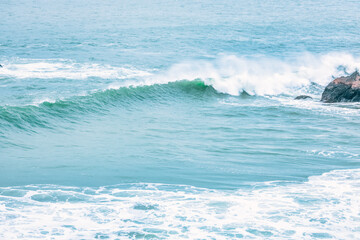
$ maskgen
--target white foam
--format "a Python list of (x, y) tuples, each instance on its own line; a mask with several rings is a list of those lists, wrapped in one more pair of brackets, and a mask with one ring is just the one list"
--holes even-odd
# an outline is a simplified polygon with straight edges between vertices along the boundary
[(124, 79), (128, 78), (148, 76), (150, 73), (132, 68), (120, 67), (90, 63), (77, 63), (69, 60), (59, 59), (55, 60), (47, 59), (18, 59), (4, 64), (4, 65), (0, 72), (0, 76), (7, 76), (21, 79), (30, 78), (38, 78), (42, 79), (55, 78), (78, 79), (86, 79), (91, 77), (95, 77), (107, 79)]
[(320, 97), (315, 95), (309, 94), (313, 96), (314, 100), (294, 100), (294, 96), (268, 96), (262, 99), (254, 99), (251, 101), (243, 101), (236, 98), (230, 98), (218, 100), (220, 104), (229, 105), (239, 107), (263, 108), (283, 106), (285, 110), (286, 109), (292, 109), (290, 108), (308, 110), (314, 113), (315, 112), (322, 115), (329, 116), (333, 116), (340, 117), (346, 119), (352, 119), (360, 116), (360, 103), (334, 103), (330, 104), (324, 103), (320, 101)]
[(191, 61), (175, 64), (166, 71), (158, 74), (149, 75), (138, 81), (129, 81), (111, 84), (108, 88), (113, 88), (159, 84), (164, 84), (181, 80), (194, 80), (198, 79), (203, 80), (205, 84), (213, 86), (217, 91), (233, 95), (238, 95), (245, 91), (252, 95), (276, 95), (283, 94), (294, 95), (304, 93), (311, 84), (314, 83), (324, 86), (336, 77), (348, 74), (360, 68), (360, 59), (346, 53), (330, 53), (322, 55), (315, 55), (306, 53), (296, 58), (284, 60), (274, 58), (264, 57), (240, 57), (232, 55), (222, 55), (212, 61), (198, 60), (200, 61)]
[(250, 94), (265, 95), (275, 95), (289, 92), (314, 83), (325, 85), (336, 77), (350, 73), (360, 68), (360, 59), (346, 53), (330, 53), (322, 55), (314, 55), (307, 52), (296, 58), (283, 60), (266, 57), (239, 57), (232, 55), (221, 55), (213, 61), (207, 61), (203, 60), (195, 61), (191, 61), (175, 64), (166, 71), (158, 74), (154, 74), (148, 71), (133, 68), (115, 67), (108, 65), (93, 64), (87, 63), (82, 64), (67, 60), (20, 60), (13, 62), (7, 62), (1, 70), (0, 75), (5, 75), (20, 78), (56, 78), (85, 79), (91, 77), (96, 77), (110, 79), (125, 79), (141, 77), (141, 80), (110, 84), (109, 88), (114, 88), (130, 86), (135, 86), (159, 84), (164, 84), (180, 80), (189, 80), (200, 79), (220, 92), (237, 95), (244, 91)]
[(323, 150), (310, 150), (312, 151), (308, 151), (312, 154), (326, 157), (331, 158), (333, 158), (341, 156), (345, 158), (349, 158), (358, 159), (360, 155), (360, 154), (354, 153), (349, 152), (341, 150), (335, 150), (331, 151)]
[(282, 60), (265, 57), (250, 58), (231, 56), (223, 56), (212, 62), (201, 61), (184, 63), (175, 65), (164, 76), (169, 79), (201, 79), (207, 84), (211, 85), (220, 92), (237, 95), (244, 91), (250, 94), (263, 95), (275, 95), (285, 93), (289, 93), (289, 91), (303, 87), (313, 83), (324, 85), (331, 81), (333, 76), (340, 76), (344, 74), (344, 68), (349, 72), (353, 72), (360, 67), (360, 58), (356, 58), (349, 54), (341, 53), (328, 53), (330, 54), (315, 56), (317, 55), (305, 54), (293, 60)]
[(53, 238), (58, 239), (88, 239), (101, 236), (111, 238), (128, 239), (138, 237), (153, 237), (177, 239), (232, 239), (238, 237), (276, 239), (313, 239), (319, 237), (342, 239), (356, 239), (360, 234), (360, 177), (360, 169), (353, 170), (338, 170), (312, 177), (305, 183), (295, 183), (281, 184), (273, 182), (256, 186), (251, 190), (219, 191), (183, 186), (152, 184), (137, 184), (126, 186), (81, 189), (77, 188), (52, 186), (37, 186), (1, 188), (0, 203), (0, 238), (11, 239)]
[(341, 103), (327, 104), (319, 101), (321, 99), (303, 101), (295, 100), (293, 98), (275, 97), (277, 96), (271, 98), (278, 101), (281, 104), (286, 107), (292, 107), (304, 109), (318, 112), (325, 115), (335, 116), (333, 115), (340, 116), (346, 118), (356, 117), (360, 116), (360, 104), (355, 102), (356, 103)]
[(92, 77), (107, 79), (112, 79), (113, 83), (108, 85), (108, 89), (133, 86), (139, 86), (159, 84), (164, 84), (181, 80), (190, 80), (200, 79), (206, 84), (214, 87), (217, 91), (233, 95), (239, 95), (244, 91), (253, 95), (272, 96), (281, 94), (294, 95), (308, 92), (309, 87), (313, 83), (324, 86), (336, 77), (348, 74), (360, 68), (360, 58), (347, 53), (331, 53), (320, 55), (305, 53), (296, 57), (285, 59), (280, 59), (268, 57), (241, 57), (233, 55), (220, 55), (213, 60), (201, 60), (187, 61), (172, 65), (169, 69), (160, 72), (156, 69), (146, 70), (140, 70), (133, 67), (118, 67), (89, 63), (78, 63), (68, 60), (21, 60), (5, 63), (0, 72), (0, 76), (10, 76), (21, 79), (30, 78), (53, 78), (86, 79)]
[(51, 103), (55, 103), (56, 101), (55, 99), (47, 98), (49, 97), (45, 97), (40, 99), (35, 99), (33, 103), (31, 105), (39, 106), (41, 104), (45, 102)]

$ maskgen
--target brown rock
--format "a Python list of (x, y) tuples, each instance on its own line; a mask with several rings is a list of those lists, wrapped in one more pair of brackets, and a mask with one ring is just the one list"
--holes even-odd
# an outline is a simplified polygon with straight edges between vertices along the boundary
[(349, 76), (345, 77), (341, 77), (334, 80), (326, 87), (322, 95), (321, 101), (328, 103), (341, 102), (360, 102), (360, 76), (357, 70), (354, 73)]

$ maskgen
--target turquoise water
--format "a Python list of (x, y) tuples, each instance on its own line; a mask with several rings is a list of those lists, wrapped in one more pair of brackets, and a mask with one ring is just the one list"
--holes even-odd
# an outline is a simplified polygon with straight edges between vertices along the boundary
[[(37, 1), (24, 0), (13, 2), (1, 1), (0, 67), (0, 222), (0, 239), (202, 239), (355, 239), (360, 237), (360, 199), (360, 107), (359, 103), (327, 104), (319, 102), (323, 89), (333, 78), (351, 73), (360, 68), (359, 1), (315, 1), (159, 1)], [(292, 99), (301, 94), (311, 95), (314, 99), (298, 101)]]

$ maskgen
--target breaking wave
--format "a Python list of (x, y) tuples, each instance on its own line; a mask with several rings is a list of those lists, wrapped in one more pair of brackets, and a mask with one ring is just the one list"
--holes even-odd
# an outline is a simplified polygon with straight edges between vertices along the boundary
[(335, 77), (350, 73), (360, 68), (360, 58), (356, 58), (350, 54), (340, 53), (330, 53), (325, 55), (319, 55), (305, 54), (295, 59), (286, 61), (278, 59), (266, 57), (259, 57), (255, 58), (231, 56), (223, 56), (212, 62), (206, 61), (199, 61), (177, 64), (173, 66), (164, 74), (160, 76), (160, 82), (173, 81), (177, 79), (199, 79), (203, 80), (205, 84), (213, 86), (217, 91), (233, 95), (238, 95), (244, 91), (252, 95), (270, 95), (287, 94), (292, 95), (293, 91), (310, 85), (313, 83), (324, 86), (328, 83)]
[[(293, 96), (300, 94), (308, 94), (318, 99), (324, 86), (335, 77), (348, 74), (355, 70), (360, 68), (360, 59), (345, 53), (331, 53), (323, 55), (303, 54), (302, 56), (288, 60), (283, 60), (266, 57), (241, 57), (224, 55), (212, 60), (204, 60), (190, 61), (176, 64), (166, 70), (137, 70), (133, 68), (125, 68), (106, 66), (95, 64), (81, 64), (72, 62), (68, 60), (31, 62), (36, 60), (19, 60), (15, 63), (9, 62), (0, 69), (0, 78), (15, 78), (14, 83), (4, 81), (5, 87), (12, 84), (18, 89), (25, 86), (24, 91), (34, 98), (25, 105), (6, 105), (0, 106), (0, 123), (3, 129), (14, 127), (22, 129), (29, 129), (35, 126), (50, 127), (51, 118), (58, 117), (63, 120), (84, 113), (97, 113), (107, 111), (110, 106), (124, 107), (146, 101), (148, 102), (179, 99), (213, 97), (219, 98), (224, 94), (237, 96), (244, 93), (269, 97), (281, 104), (310, 109), (324, 109), (323, 105), (299, 101), (292, 101)], [(56, 86), (57, 81), (43, 81), (43, 78), (54, 78), (85, 79), (85, 83), (80, 83), (77, 90), (83, 89), (79, 92), (65, 89), (67, 85), (60, 81), (62, 86)], [(33, 94), (28, 85), (21, 83), (29, 78), (41, 78), (37, 85), (45, 84), (43, 89), (39, 88)], [(338, 111), (342, 113), (346, 110), (355, 115), (358, 113), (358, 104), (352, 109), (334, 106), (335, 110), (330, 113)], [(50, 92), (46, 84), (55, 84)], [(93, 81), (92, 77), (101, 78)]]
[(360, 68), (360, 58), (347, 53), (331, 53), (320, 55), (305, 53), (299, 56), (287, 59), (283, 59), (267, 57), (241, 57), (233, 55), (221, 55), (213, 60), (194, 60), (175, 64), (166, 70), (157, 69), (139, 70), (133, 67), (115, 67), (107, 65), (93, 64), (79, 64), (68, 60), (56, 61), (45, 60), (38, 62), (31, 62), (19, 63), (9, 63), (0, 70), (0, 77), (13, 77), (22, 79), (31, 78), (55, 78), (84, 79), (95, 77), (106, 79), (112, 79), (112, 83), (107, 88), (133, 87), (146, 85), (163, 84), (183, 80), (191, 81), (197, 79), (202, 81), (207, 85), (211, 86), (219, 92), (237, 96), (244, 91), (252, 95), (268, 95), (289, 94), (314, 84), (323, 86), (330, 82), (333, 78), (348, 74)]

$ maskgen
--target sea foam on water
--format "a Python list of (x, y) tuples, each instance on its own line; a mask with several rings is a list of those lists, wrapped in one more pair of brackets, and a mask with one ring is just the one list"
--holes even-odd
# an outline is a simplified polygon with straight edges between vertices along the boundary
[(221, 239), (236, 238), (281, 238), (310, 239), (317, 237), (343, 239), (355, 239), (360, 233), (358, 223), (360, 219), (360, 170), (335, 170), (319, 176), (312, 176), (305, 183), (271, 182), (256, 184), (251, 188), (234, 191), (213, 190), (182, 185), (146, 184), (136, 184), (89, 188), (64, 187), (52, 185), (31, 185), (23, 187), (0, 187), (0, 196), (2, 200), (0, 207), (0, 237), (23, 239), (59, 237), (57, 238), (91, 238), (95, 237), (122, 238), (136, 237), (147, 238), (174, 238), (178, 239), (211, 238)]

